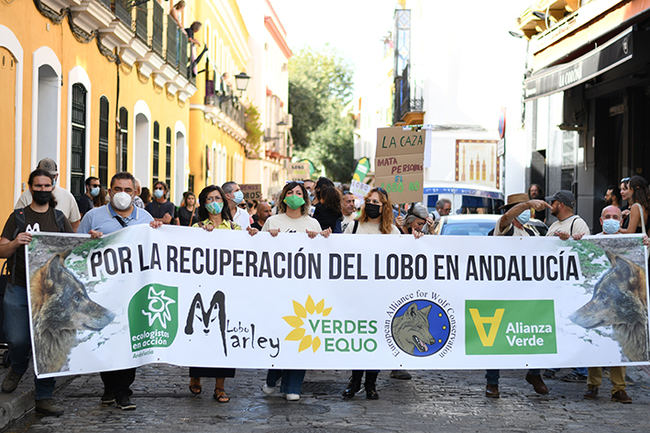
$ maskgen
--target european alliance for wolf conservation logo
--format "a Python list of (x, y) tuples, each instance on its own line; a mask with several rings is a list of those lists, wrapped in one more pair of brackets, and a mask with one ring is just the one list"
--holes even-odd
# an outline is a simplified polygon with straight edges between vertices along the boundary
[(466, 336), (466, 355), (476, 355), (553, 354), (557, 352), (554, 300), (465, 300)]
[(134, 356), (143, 356), (152, 352), (141, 352), (140, 351), (157, 347), (169, 347), (173, 342), (176, 336), (178, 327), (178, 288), (159, 284), (148, 284), (140, 289), (131, 299), (129, 303), (128, 312), (130, 335), (130, 343), (132, 352), (140, 352)]
[(313, 353), (321, 349), (325, 352), (349, 352), (353, 353), (364, 352), (374, 352), (377, 348), (377, 342), (375, 337), (378, 332), (377, 321), (375, 320), (344, 318), (330, 316), (332, 312), (332, 307), (326, 307), (324, 298), (317, 302), (309, 295), (304, 304), (293, 300), (293, 309), (294, 315), (284, 316), (283, 319), (292, 329), (285, 338), (286, 341), (298, 342), (298, 353), (311, 349)]
[(398, 356), (400, 352), (417, 357), (426, 357), (436, 354), (442, 358), (450, 351), (455, 339), (455, 321), (454, 310), (450, 303), (442, 298), (437, 293), (418, 290), (406, 295), (391, 303), (387, 312), (389, 318), (385, 320), (384, 331), (388, 345), (394, 356)]

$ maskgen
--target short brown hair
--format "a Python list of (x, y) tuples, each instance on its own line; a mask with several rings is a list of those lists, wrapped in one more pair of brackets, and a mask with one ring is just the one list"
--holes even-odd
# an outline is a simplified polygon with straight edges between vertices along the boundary
[(301, 207), (301, 215), (305, 215), (308, 212), (310, 205), (308, 194), (303, 182), (291, 181), (285, 185), (280, 195), (279, 199), (278, 208), (281, 213), (286, 213), (287, 207), (286, 203), (284, 203), (284, 199), (286, 198), (288, 191), (293, 190), (296, 186), (300, 186), (303, 196), (305, 202)]

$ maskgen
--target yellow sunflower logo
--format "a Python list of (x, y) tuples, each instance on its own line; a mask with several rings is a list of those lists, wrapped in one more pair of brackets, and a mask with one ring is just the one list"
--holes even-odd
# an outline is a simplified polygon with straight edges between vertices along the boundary
[(331, 313), (332, 307), (325, 308), (325, 302), (323, 298), (316, 304), (309, 294), (304, 306), (293, 299), (293, 307), (295, 316), (284, 316), (283, 318), (293, 329), (285, 338), (286, 341), (300, 341), (298, 351), (301, 352), (311, 347), (315, 353), (322, 343), (320, 337), (312, 337), (312, 334), (307, 334), (306, 330), (303, 326), (308, 315), (313, 316), (319, 315), (325, 317)]

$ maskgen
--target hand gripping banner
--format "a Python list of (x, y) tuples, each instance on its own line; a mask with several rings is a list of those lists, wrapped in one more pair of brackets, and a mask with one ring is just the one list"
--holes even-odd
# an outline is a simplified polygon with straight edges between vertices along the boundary
[(592, 236), (579, 241), (539, 238), (425, 236), (419, 240), (407, 235), (337, 235), (309, 239), (306, 234), (252, 235), (242, 232), (164, 226), (156, 230), (145, 225), (128, 228), (96, 240), (82, 235), (36, 234), (27, 248), (30, 314), (35, 366), (39, 378), (120, 369), (158, 362), (186, 366), (259, 368), (326, 369), (457, 369), (530, 368), (648, 364), (648, 300), (646, 253), (639, 235)]

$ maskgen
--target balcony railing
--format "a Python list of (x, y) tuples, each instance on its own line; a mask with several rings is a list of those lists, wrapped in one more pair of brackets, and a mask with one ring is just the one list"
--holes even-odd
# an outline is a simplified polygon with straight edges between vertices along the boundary
[(178, 52), (179, 48), (178, 45), (179, 29), (176, 23), (172, 20), (168, 18), (167, 25), (167, 29), (166, 33), (167, 37), (166, 58), (167, 63), (178, 69)]
[(114, 12), (119, 20), (130, 28), (132, 24), (132, 19), (131, 10), (129, 4), (129, 0), (114, 0)]
[(153, 4), (153, 20), (152, 33), (151, 46), (154, 52), (163, 57), (163, 18), (164, 14), (163, 7), (159, 3), (154, 1)]
[(146, 3), (136, 7), (136, 18), (134, 24), (134, 30), (137, 37), (142, 41), (148, 44), (147, 13), (147, 7)]
[(104, 5), (107, 9), (112, 10), (111, 4), (112, 2), (112, 0), (100, 0), (100, 3), (104, 4)]
[(179, 37), (180, 45), (179, 43), (178, 64), (178, 68), (179, 72), (183, 75), (189, 80), (191, 79), (191, 75), (190, 71), (188, 67), (188, 39), (187, 35), (183, 32), (179, 31)]

